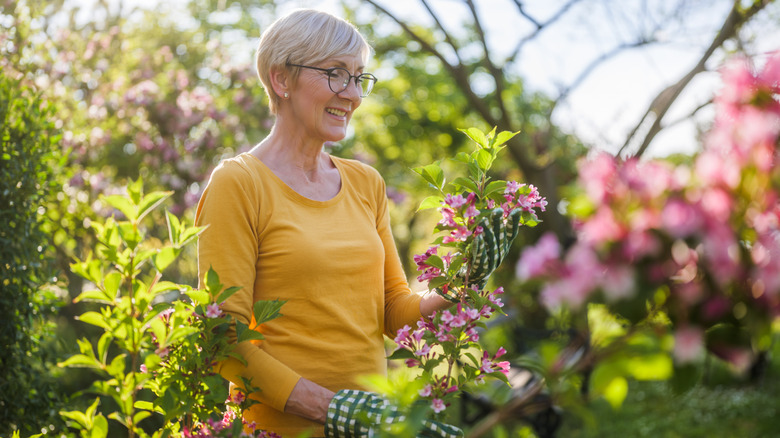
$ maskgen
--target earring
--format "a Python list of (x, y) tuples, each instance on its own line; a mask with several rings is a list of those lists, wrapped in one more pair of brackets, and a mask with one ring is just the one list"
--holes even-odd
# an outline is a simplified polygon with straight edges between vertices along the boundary
[(283, 96), (285, 99), (289, 97), (289, 95), (286, 91)]

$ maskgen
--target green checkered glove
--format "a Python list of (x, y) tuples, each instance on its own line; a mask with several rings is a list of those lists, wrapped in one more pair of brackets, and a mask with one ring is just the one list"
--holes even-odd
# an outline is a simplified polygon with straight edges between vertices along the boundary
[[(377, 394), (369, 392), (356, 390), (341, 390), (334, 396), (329, 405), (324, 435), (328, 438), (360, 438), (374, 436), (377, 426), (382, 423), (390, 424), (406, 419), (387, 400)], [(418, 437), (431, 438), (456, 438), (463, 437), (463, 433), (458, 427), (431, 420), (425, 420), (422, 428), (418, 433)]]
[(483, 232), (474, 238), (471, 248), (472, 257), (471, 262), (471, 270), (468, 281), (470, 285), (477, 285), (483, 287), (488, 278), (506, 257), (513, 241), (518, 233), (521, 219), (522, 209), (513, 209), (504, 222), (504, 213), (502, 208), (496, 208), (491, 211), (490, 215), (483, 218), (479, 225), (483, 228)]

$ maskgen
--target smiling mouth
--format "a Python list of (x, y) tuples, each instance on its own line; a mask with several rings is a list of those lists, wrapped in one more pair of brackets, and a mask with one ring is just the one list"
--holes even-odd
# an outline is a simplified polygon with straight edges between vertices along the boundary
[(332, 108), (327, 108), (326, 111), (327, 112), (333, 115), (341, 117), (344, 117), (347, 113), (348, 112)]

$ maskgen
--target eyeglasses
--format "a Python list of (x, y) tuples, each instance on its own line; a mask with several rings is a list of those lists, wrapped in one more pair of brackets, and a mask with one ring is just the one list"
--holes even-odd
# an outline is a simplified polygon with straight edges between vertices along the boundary
[(326, 72), (327, 74), (329, 87), (333, 93), (338, 94), (346, 90), (353, 78), (360, 91), (360, 97), (367, 97), (370, 93), (378, 79), (372, 74), (368, 73), (364, 73), (357, 75), (351, 75), (347, 69), (339, 67), (328, 68), (328, 69), (297, 64), (287, 63), (287, 65), (296, 67), (305, 68)]

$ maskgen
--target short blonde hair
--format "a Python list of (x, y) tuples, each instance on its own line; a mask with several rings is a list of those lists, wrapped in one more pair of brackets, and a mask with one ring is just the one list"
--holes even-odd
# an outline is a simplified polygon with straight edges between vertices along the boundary
[(346, 55), (362, 56), (364, 63), (368, 61), (372, 48), (354, 25), (340, 18), (325, 12), (309, 9), (300, 9), (278, 19), (263, 32), (256, 53), (256, 62), (257, 72), (269, 99), (269, 107), (272, 114), (276, 114), (280, 98), (271, 88), (270, 73), (273, 68), (283, 68), (288, 70), (293, 81), (297, 80), (300, 68), (287, 66), (288, 63), (307, 65), (317, 64), (331, 58)]

